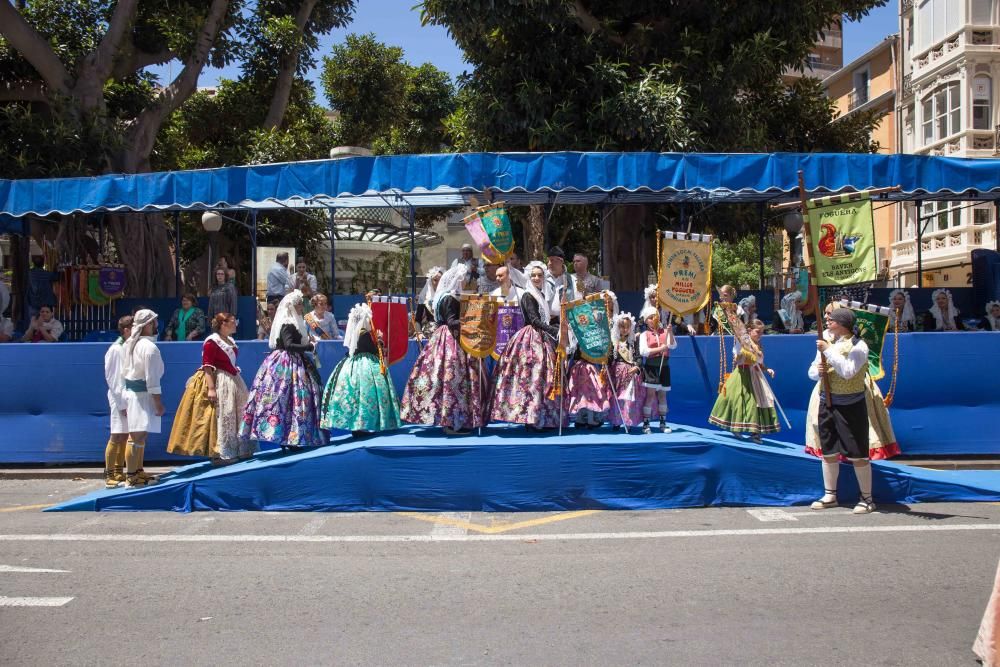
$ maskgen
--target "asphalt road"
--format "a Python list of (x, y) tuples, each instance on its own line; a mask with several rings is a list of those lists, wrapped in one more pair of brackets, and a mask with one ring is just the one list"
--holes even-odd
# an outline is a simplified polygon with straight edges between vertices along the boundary
[(723, 509), (535, 514), (43, 514), (38, 508), (93, 489), (94, 480), (0, 480), (0, 654), (4, 665), (179, 664), (245, 665), (302, 664), (371, 665), (975, 665), (971, 647), (1000, 557), (1000, 504), (945, 504), (892, 507), (871, 516), (855, 517), (846, 509), (828, 511)]

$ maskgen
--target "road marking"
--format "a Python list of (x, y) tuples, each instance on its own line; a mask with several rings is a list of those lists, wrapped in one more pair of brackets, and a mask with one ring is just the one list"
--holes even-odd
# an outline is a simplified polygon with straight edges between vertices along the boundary
[(48, 508), (54, 506), (54, 504), (34, 504), (30, 505), (0, 508), (0, 513), (22, 511), (38, 509), (43, 509)]
[(0, 596), (0, 607), (60, 607), (65, 605), (74, 599), (73, 597), (12, 597)]
[(683, 530), (591, 533), (511, 534), (476, 534), (436, 537), (428, 534), (402, 535), (262, 535), (118, 534), (0, 534), (0, 542), (120, 542), (183, 543), (203, 542), (210, 543), (255, 543), (259, 542), (310, 543), (418, 542), (452, 541), (489, 542), (596, 540), (613, 540), (724, 537), (744, 537), (788, 535), (901, 533), (975, 531), (1000, 531), (1000, 523), (986, 524), (863, 526), (801, 527), (787, 528)]
[(5, 565), (0, 565), (0, 573), (68, 573), (71, 571), (55, 569), (37, 568)]
[(762, 522), (793, 521), (798, 521), (797, 517), (781, 509), (771, 508), (761, 508), (759, 509), (748, 509), (747, 513)]
[(430, 534), (431, 536), (437, 538), (443, 538), (455, 536), (463, 536), (468, 534), (471, 517), (471, 512), (447, 512), (436, 515), (441, 521), (434, 521)]
[(433, 514), (417, 512), (398, 512), (399, 515), (418, 520), (461, 529), (487, 535), (498, 534), (535, 526), (588, 516), (596, 513), (600, 510), (582, 510), (578, 511), (557, 513), (542, 517), (525, 521), (506, 523), (497, 523), (489, 526), (470, 522), (471, 513), (464, 513), (465, 519), (461, 518), (455, 513), (449, 513)]

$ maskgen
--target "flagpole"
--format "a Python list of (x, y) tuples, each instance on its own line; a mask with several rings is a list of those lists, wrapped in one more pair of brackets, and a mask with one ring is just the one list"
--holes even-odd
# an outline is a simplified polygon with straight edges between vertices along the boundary
[[(820, 342), (825, 340), (824, 335), (825, 328), (819, 301), (816, 279), (814, 252), (811, 237), (811, 232), (808, 217), (808, 206), (804, 181), (804, 171), (798, 170), (798, 179), (801, 214), (803, 218), (803, 228), (804, 244), (808, 252), (808, 261), (806, 265), (810, 280), (809, 287), (809, 297), (813, 304), (813, 310), (817, 325), (817, 338)], [(821, 382), (827, 408), (832, 408), (832, 399), (830, 391), (830, 381), (827, 373), (821, 373)], [(823, 358), (822, 352), (818, 352), (822, 362)]]
[(627, 424), (621, 409), (619, 400), (617, 395), (617, 391), (608, 365), (604, 365), (604, 369), (609, 381), (610, 386), (615, 400), (616, 407), (623, 425), (625, 426), (626, 434), (630, 434), (628, 424)]

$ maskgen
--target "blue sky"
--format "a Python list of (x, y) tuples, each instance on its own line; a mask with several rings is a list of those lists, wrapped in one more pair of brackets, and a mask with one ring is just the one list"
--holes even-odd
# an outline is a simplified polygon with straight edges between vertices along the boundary
[[(363, 0), (358, 3), (353, 22), (344, 29), (334, 31), (323, 38), (318, 55), (328, 54), (331, 46), (341, 42), (350, 33), (373, 33), (384, 43), (402, 47), (408, 62), (417, 65), (428, 61), (455, 77), (467, 68), (460, 51), (443, 28), (435, 26), (420, 26), (419, 10), (412, 8), (420, 0)], [(848, 63), (873, 47), (885, 37), (898, 31), (897, 22), (897, 1), (891, 0), (887, 6), (874, 10), (860, 23), (844, 23), (844, 64)], [(207, 87), (216, 84), (219, 78), (235, 78), (238, 74), (237, 68), (205, 69), (198, 84)], [(172, 68), (164, 67), (156, 70), (163, 80), (176, 71), (177, 64), (173, 63)], [(318, 72), (314, 71), (309, 78), (317, 80)]]

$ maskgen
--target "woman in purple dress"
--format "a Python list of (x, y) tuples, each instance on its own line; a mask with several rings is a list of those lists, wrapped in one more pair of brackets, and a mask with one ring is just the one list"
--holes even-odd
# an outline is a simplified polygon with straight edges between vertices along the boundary
[(272, 351), (260, 367), (251, 387), (240, 430), (240, 439), (264, 441), (286, 447), (320, 446), (329, 443), (319, 427), (322, 388), (319, 375), (309, 353), (314, 349), (303, 315), (304, 296), (298, 289), (283, 297), (278, 306), (269, 337), (269, 346)]
[(542, 292), (545, 284), (545, 265), (534, 260), (526, 268), (529, 280), (519, 301), (526, 325), (513, 335), (500, 358), (495, 373), (496, 381), (489, 414), (492, 420), (523, 424), (532, 432), (559, 426), (559, 399), (549, 396), (554, 388), (557, 370), (555, 346), (559, 335), (559, 326), (551, 324), (552, 316), (549, 305)]
[(616, 430), (623, 424), (628, 427), (641, 425), (643, 421), (643, 407), (645, 400), (645, 389), (642, 384), (639, 350), (635, 332), (635, 321), (632, 313), (622, 312), (613, 318), (611, 329), (612, 350), (609, 367), (613, 383), (613, 389), (618, 399), (617, 404), (610, 412), (609, 421)]
[(473, 429), (484, 425), (483, 391), (479, 363), (459, 346), (460, 324), (460, 303), (458, 295), (468, 272), (467, 264), (459, 263), (442, 275), (435, 294), (433, 309), (437, 328), (419, 355), (408, 379), (402, 401), (401, 418), (408, 423), (441, 426), (447, 435), (466, 434)]

